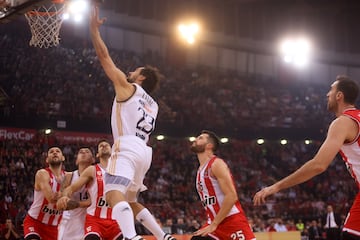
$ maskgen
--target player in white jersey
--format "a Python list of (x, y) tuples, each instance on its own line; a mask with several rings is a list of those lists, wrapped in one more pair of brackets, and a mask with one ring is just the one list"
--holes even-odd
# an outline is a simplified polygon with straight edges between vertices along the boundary
[[(335, 158), (339, 151), (348, 168), (351, 175), (355, 180), (360, 190), (360, 149), (359, 145), (360, 127), (360, 111), (355, 108), (355, 103), (359, 93), (359, 88), (356, 82), (343, 75), (339, 75), (332, 84), (330, 90), (327, 94), (328, 101), (327, 105), (327, 109), (336, 114), (336, 119), (330, 124), (326, 138), (316, 155), (293, 173), (272, 185), (264, 188), (255, 194), (253, 201), (256, 206), (265, 203), (265, 198), (280, 191), (304, 182), (325, 171)], [(360, 240), (360, 193), (358, 193), (346, 219), (342, 232), (342, 240)]]
[(191, 145), (191, 150), (196, 153), (200, 164), (197, 172), (196, 183), (196, 187), (201, 201), (206, 211), (208, 219), (207, 223), (194, 233), (192, 240), (219, 239), (252, 240), (256, 239), (240, 203), (231, 172), (224, 160), (214, 155), (219, 145), (218, 137), (212, 131), (203, 130)]
[[(89, 197), (85, 185), (83, 187), (73, 193), (71, 197), (71, 202), (67, 203), (68, 210), (64, 211), (62, 219), (59, 225), (59, 233), (58, 240), (69, 240), (67, 239), (79, 240), (83, 239), (84, 235), (84, 229), (86, 212), (86, 208), (90, 205), (91, 201)], [(84, 147), (79, 149), (76, 158), (76, 164), (78, 167), (78, 169), (72, 172), (66, 172), (64, 187), (68, 186), (73, 183), (76, 182), (82, 172), (89, 166), (94, 163), (95, 159), (92, 152), (90, 148)]]
[(63, 163), (65, 159), (60, 148), (56, 147), (50, 147), (47, 153), (46, 163), (50, 166), (47, 168), (38, 170), (35, 175), (34, 194), (34, 200), (24, 220), (24, 238), (27, 240), (52, 240), (57, 239), (58, 231), (58, 224), (60, 223), (62, 216), (62, 211), (56, 208), (56, 202), (60, 195), (61, 183), (63, 182), (65, 174), (62, 169)]
[[(160, 78), (160, 75), (157, 69), (150, 66), (138, 67), (134, 72), (130, 72), (129, 77), (115, 65), (109, 54), (108, 50), (100, 35), (99, 27), (104, 23), (105, 19), (99, 19), (98, 8), (96, 5), (91, 15), (90, 26), (90, 32), (93, 44), (100, 62), (107, 76), (112, 82), (115, 89), (115, 96), (112, 109), (111, 122), (114, 144), (112, 150), (112, 154), (107, 167), (105, 176), (106, 192), (106, 200), (112, 208), (112, 217), (116, 219), (123, 233), (125, 239), (142, 239), (135, 231), (133, 211), (136, 207), (131, 207), (130, 204), (136, 205), (138, 193), (143, 190), (143, 180), (147, 171), (150, 167), (152, 158), (152, 148), (146, 145), (150, 135), (154, 129), (156, 119), (158, 112), (158, 105), (154, 99), (149, 95), (156, 87)], [(150, 223), (154, 218), (148, 211), (143, 213), (143, 221), (145, 217)], [(170, 236), (161, 236), (157, 235), (158, 240), (164, 238), (174, 239)]]
[(84, 240), (109, 240), (120, 239), (121, 231), (116, 221), (111, 218), (111, 212), (112, 210), (106, 202), (104, 194), (104, 177), (105, 169), (108, 163), (108, 160), (111, 154), (111, 149), (110, 144), (105, 141), (101, 141), (98, 145), (98, 151), (97, 156), (100, 160), (100, 163), (87, 167), (81, 174), (77, 181), (73, 182), (71, 185), (64, 189), (63, 193), (64, 197), (60, 198), (57, 204), (59, 209), (66, 209), (70, 201), (70, 197), (73, 196), (73, 193), (84, 187), (86, 187), (91, 203), (89, 207), (86, 210), (85, 224), (82, 226), (85, 232), (84, 236)]

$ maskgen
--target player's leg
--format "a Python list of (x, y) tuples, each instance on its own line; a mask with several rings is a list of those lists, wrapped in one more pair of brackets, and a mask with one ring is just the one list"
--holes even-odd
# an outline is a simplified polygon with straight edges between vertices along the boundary
[(106, 200), (112, 209), (112, 217), (116, 220), (122, 231), (125, 238), (131, 239), (137, 235), (135, 228), (134, 214), (128, 202), (126, 201), (125, 194), (130, 183), (130, 180), (121, 176), (117, 176), (106, 173), (105, 177), (106, 189)]
[[(167, 234), (163, 231), (150, 211), (141, 204), (137, 202), (132, 201), (135, 200), (132, 196), (129, 202), (133, 210), (135, 218), (144, 226), (159, 240), (177, 240), (169, 234)], [(133, 196), (138, 195), (134, 192), (132, 192), (127, 195), (129, 196), (133, 195)]]

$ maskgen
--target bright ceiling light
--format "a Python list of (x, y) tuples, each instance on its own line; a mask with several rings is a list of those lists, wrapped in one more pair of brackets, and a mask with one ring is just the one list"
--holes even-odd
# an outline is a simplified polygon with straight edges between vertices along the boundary
[(302, 67), (307, 65), (309, 61), (311, 49), (311, 46), (310, 41), (304, 38), (288, 38), (290, 39), (286, 39), (281, 43), (281, 47), (280, 47), (283, 60), (287, 63), (291, 63), (295, 65), (294, 66), (298, 67)]
[(183, 24), (183, 23), (178, 25), (178, 30), (180, 34), (180, 35), (186, 42), (190, 44), (194, 44), (196, 39), (196, 36), (199, 32), (200, 27), (199, 26), (197, 23)]

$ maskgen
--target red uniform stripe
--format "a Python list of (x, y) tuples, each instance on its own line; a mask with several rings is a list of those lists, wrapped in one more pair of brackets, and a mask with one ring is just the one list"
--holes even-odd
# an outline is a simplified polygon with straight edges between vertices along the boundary
[[(101, 208), (97, 205), (99, 202), (100, 198), (103, 194), (103, 178), (101, 170), (99, 166), (97, 164), (96, 166), (96, 170), (95, 175), (97, 183), (97, 187), (98, 191), (96, 204), (95, 215), (95, 216), (100, 218), (101, 210)], [(99, 173), (100, 175), (97, 174)]]

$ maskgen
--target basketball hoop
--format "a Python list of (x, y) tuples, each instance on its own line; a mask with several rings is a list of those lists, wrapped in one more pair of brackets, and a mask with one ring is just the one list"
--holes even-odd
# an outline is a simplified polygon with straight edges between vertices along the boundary
[(58, 45), (60, 40), (59, 35), (60, 29), (63, 21), (62, 14), (65, 9), (65, 4), (63, 4), (64, 0), (53, 0), (48, 3), (50, 4), (45, 4), (38, 7), (24, 14), (30, 26), (32, 37), (28, 45), (42, 48), (47, 48), (52, 47)]

